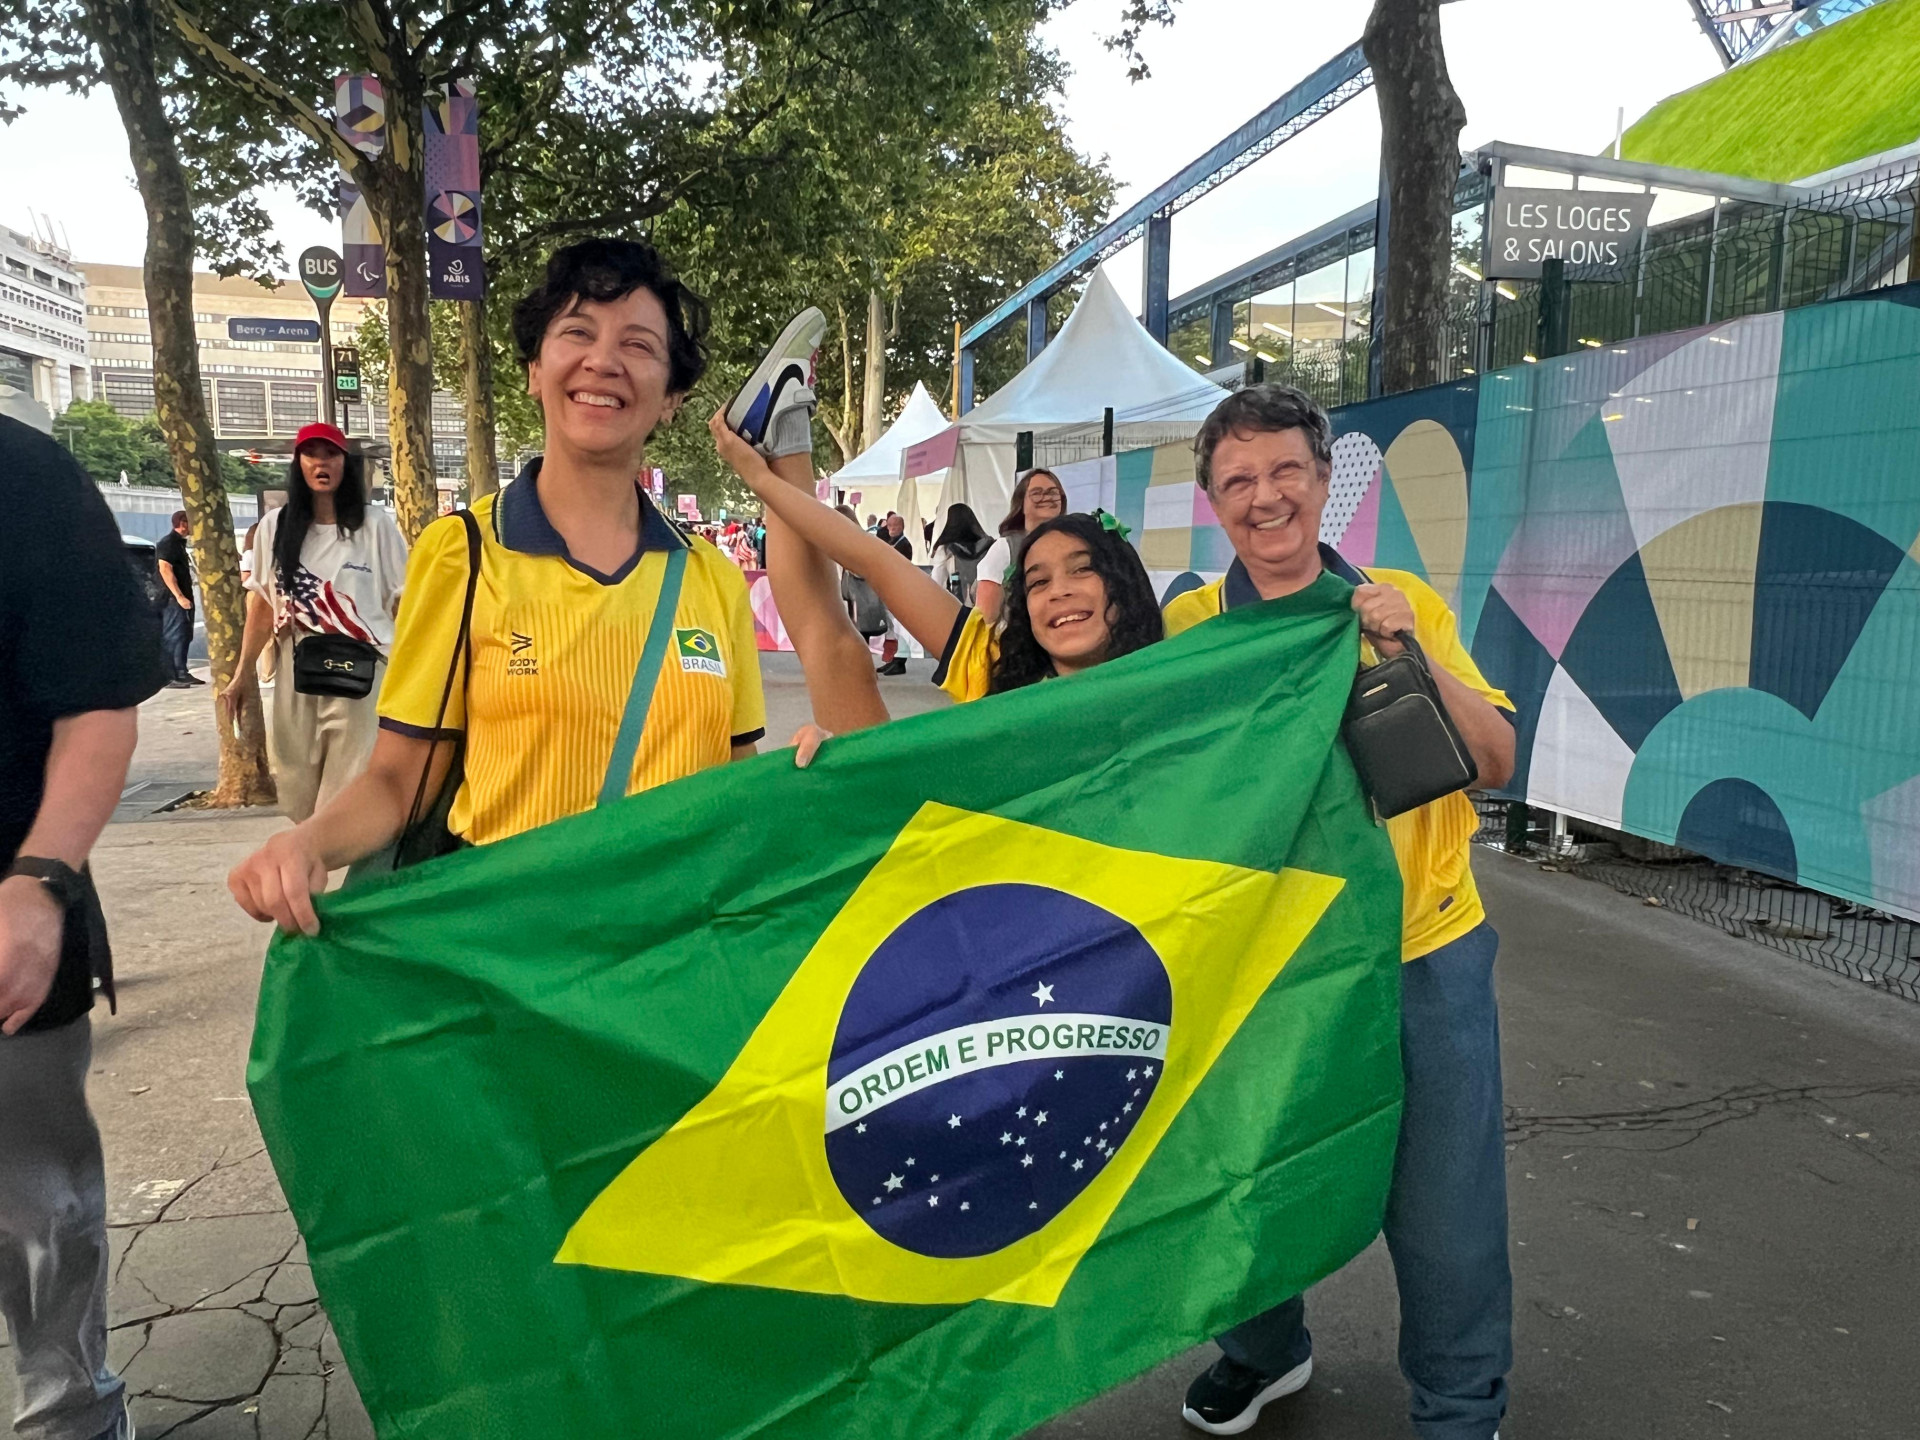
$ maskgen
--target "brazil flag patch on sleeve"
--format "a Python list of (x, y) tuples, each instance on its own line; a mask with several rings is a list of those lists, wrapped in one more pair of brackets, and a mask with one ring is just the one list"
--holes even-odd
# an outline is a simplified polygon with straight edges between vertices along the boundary
[[(1301, 594), (1241, 610), (1081, 675), (828, 741), (807, 771), (782, 753), (726, 765), (516, 837), (318, 897), (321, 934), (276, 938), (264, 974), (248, 1084), (354, 1379), (384, 1440), (777, 1437), (800, 1440), (1015, 1436), (1309, 1286), (1363, 1249), (1379, 1230), (1399, 1123), (1399, 876), (1336, 737), (1359, 652), (1348, 587), (1328, 575)], [(711, 633), (678, 629), (675, 651), (688, 669), (720, 662)]]
[(707, 629), (697, 628), (675, 628), (676, 648), (683, 671), (709, 674), (723, 678), (726, 674), (725, 662), (716, 636)]

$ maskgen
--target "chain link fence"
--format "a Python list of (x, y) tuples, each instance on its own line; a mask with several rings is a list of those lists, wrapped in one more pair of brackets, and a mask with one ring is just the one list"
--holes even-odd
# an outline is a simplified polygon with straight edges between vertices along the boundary
[(1627, 894), (1915, 1002), (1920, 1002), (1920, 924), (1749, 870), (1720, 864), (1677, 848), (1574, 821), (1557, 842), (1548, 812), (1485, 797), (1476, 800), (1481, 822), (1475, 842), (1510, 853), (1528, 857)]

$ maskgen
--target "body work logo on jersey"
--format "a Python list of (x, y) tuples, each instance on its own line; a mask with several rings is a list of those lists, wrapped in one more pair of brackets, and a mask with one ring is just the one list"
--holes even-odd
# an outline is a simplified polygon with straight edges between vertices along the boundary
[(726, 669), (717, 638), (709, 631), (699, 628), (675, 629), (676, 647), (682, 671), (708, 674), (725, 679)]
[(1298, 870), (1272, 873), (1107, 846), (1013, 821), (927, 803), (822, 933), (712, 1092), (625, 1168), (572, 1226), (559, 1262), (920, 1305), (999, 1301), (1052, 1305), (1167, 1131), (1244, 1020), (1341, 889), (1341, 879)]

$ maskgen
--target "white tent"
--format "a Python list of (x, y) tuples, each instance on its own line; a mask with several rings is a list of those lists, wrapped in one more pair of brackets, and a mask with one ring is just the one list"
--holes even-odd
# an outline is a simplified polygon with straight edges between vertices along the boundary
[(1035, 464), (1060, 464), (1100, 455), (1104, 409), (1114, 409), (1114, 449), (1136, 448), (1187, 439), (1228, 392), (1196, 373), (1148, 335), (1102, 270), (1096, 270), (1077, 306), (1050, 344), (1008, 384), (975, 409), (959, 418), (959, 451), (941, 501), (966, 501), (991, 530), (1006, 509), (1014, 482), (1017, 434), (1032, 431)]
[[(912, 522), (919, 510), (918, 495), (907, 497), (909, 504), (901, 504), (901, 459), (906, 449), (947, 429), (949, 422), (922, 383), (917, 382), (902, 412), (877, 440), (830, 478), (835, 489), (844, 493), (863, 521), (868, 514), (884, 515), (888, 510), (896, 510)], [(942, 477), (928, 476), (924, 480), (937, 483)]]

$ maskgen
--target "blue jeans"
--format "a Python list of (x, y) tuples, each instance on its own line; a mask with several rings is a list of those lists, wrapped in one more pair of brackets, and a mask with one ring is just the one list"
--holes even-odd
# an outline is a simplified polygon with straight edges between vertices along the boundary
[(162, 634), (164, 651), (170, 671), (170, 679), (186, 678), (189, 673), (188, 658), (194, 630), (194, 610), (183, 608), (169, 594), (162, 616)]
[[(1493, 970), (1499, 937), (1485, 921), (1465, 936), (1403, 967), (1402, 1043), (1405, 1103), (1383, 1231), (1394, 1265), (1401, 1306), (1399, 1360), (1409, 1385), (1411, 1420), (1420, 1440), (1491, 1440), (1505, 1411), (1512, 1354), (1512, 1290), (1508, 1254), (1503, 1102)], [(1264, 1375), (1277, 1378), (1312, 1355), (1303, 1297), (1296, 1296), (1218, 1337), (1226, 1356)]]

